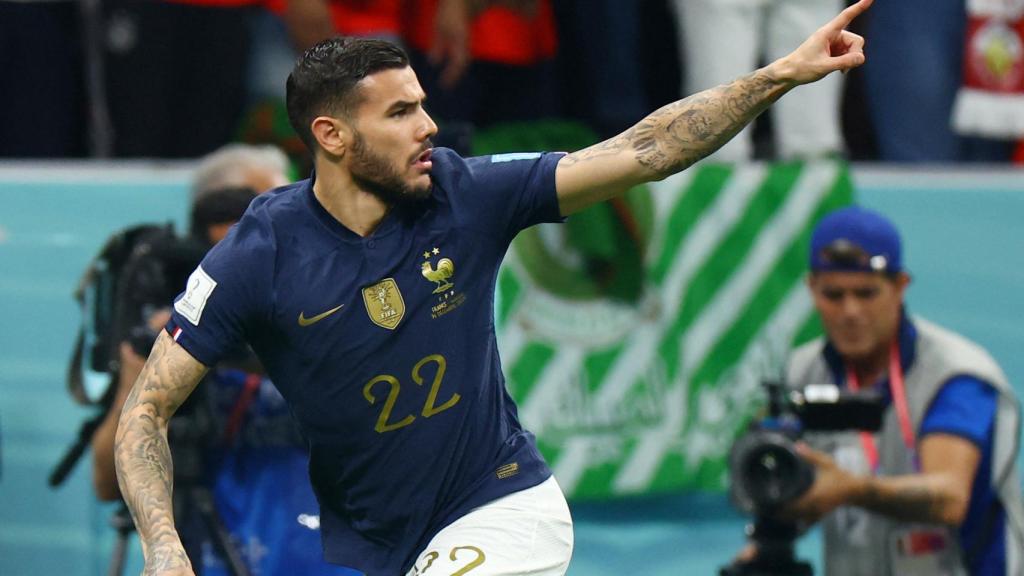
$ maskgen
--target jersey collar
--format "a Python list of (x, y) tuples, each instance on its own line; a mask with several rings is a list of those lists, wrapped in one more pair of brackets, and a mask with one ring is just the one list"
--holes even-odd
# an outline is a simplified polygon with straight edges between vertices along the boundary
[(301, 191), (304, 200), (308, 208), (314, 216), (331, 233), (344, 241), (351, 243), (359, 243), (371, 238), (378, 239), (389, 235), (400, 229), (402, 225), (410, 222), (421, 216), (433, 201), (432, 198), (420, 203), (400, 206), (395, 207), (387, 213), (379, 225), (370, 235), (363, 237), (352, 231), (330, 214), (316, 197), (313, 188), (316, 178), (315, 169), (302, 186)]

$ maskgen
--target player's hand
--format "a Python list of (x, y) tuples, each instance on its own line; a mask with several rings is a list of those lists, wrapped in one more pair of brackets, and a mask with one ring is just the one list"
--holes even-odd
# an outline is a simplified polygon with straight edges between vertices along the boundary
[(858, 488), (860, 481), (857, 477), (840, 468), (829, 455), (811, 448), (805, 444), (797, 443), (797, 450), (801, 457), (815, 467), (815, 479), (810, 489), (794, 502), (782, 508), (778, 516), (785, 519), (810, 523), (816, 522), (834, 509), (847, 503)]
[(838, 16), (811, 35), (808, 39), (789, 55), (771, 64), (777, 78), (796, 84), (803, 84), (816, 81), (835, 71), (844, 72), (861, 65), (865, 62), (864, 47), (864, 38), (845, 29), (855, 18), (866, 11), (874, 0), (862, 0), (842, 11)]

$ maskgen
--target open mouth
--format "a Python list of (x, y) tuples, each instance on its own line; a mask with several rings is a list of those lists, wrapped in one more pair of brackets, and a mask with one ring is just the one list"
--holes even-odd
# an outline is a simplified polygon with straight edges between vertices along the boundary
[(428, 148), (421, 153), (417, 156), (415, 158), (413, 162), (414, 166), (427, 170), (428, 170), (432, 167), (432, 163), (431, 159), (432, 155), (432, 149)]

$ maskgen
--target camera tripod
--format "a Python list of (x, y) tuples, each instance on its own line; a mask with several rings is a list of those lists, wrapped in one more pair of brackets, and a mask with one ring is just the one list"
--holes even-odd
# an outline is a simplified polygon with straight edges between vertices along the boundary
[(754, 559), (744, 562), (736, 561), (720, 569), (719, 576), (813, 576), (813, 567), (808, 563), (795, 558), (794, 544), (799, 532), (794, 524), (775, 520), (759, 515), (748, 528), (750, 540), (756, 547), (757, 551)]
[[(168, 435), (174, 463), (174, 516), (178, 519), (198, 517), (216, 552), (223, 560), (230, 576), (250, 576), (250, 572), (217, 511), (211, 491), (204, 482), (204, 453), (202, 443), (209, 426), (210, 417), (197, 405), (203, 401), (201, 395), (189, 399), (169, 425)], [(76, 439), (51, 472), (47, 483), (54, 489), (62, 484), (83, 455), (96, 431), (106, 416), (112, 395), (108, 393), (103, 401), (104, 410), (81, 425)], [(118, 535), (108, 566), (108, 576), (119, 576), (123, 573), (130, 535), (136, 528), (126, 505), (122, 502), (108, 522)], [(195, 572), (200, 573), (201, 549), (188, 550)]]
[[(234, 576), (249, 576), (250, 573), (237, 549), (231, 541), (231, 537), (217, 514), (212, 497), (206, 487), (194, 486), (184, 489), (190, 492), (189, 497), (194, 512), (200, 515), (216, 551), (224, 560), (228, 573)], [(130, 535), (136, 529), (127, 506), (122, 503), (110, 518), (110, 525), (118, 534), (108, 567), (107, 576), (122, 576)], [(199, 552), (189, 555), (197, 561), (200, 557)], [(199, 574), (200, 570), (194, 566), (194, 570)]]

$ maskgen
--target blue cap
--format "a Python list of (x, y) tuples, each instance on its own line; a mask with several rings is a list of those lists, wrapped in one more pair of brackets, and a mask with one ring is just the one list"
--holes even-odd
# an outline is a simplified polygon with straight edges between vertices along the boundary
[(819, 221), (812, 234), (810, 252), (810, 271), (842, 271), (896, 273), (903, 271), (900, 235), (891, 221), (877, 212), (858, 207), (850, 206), (832, 212)]

